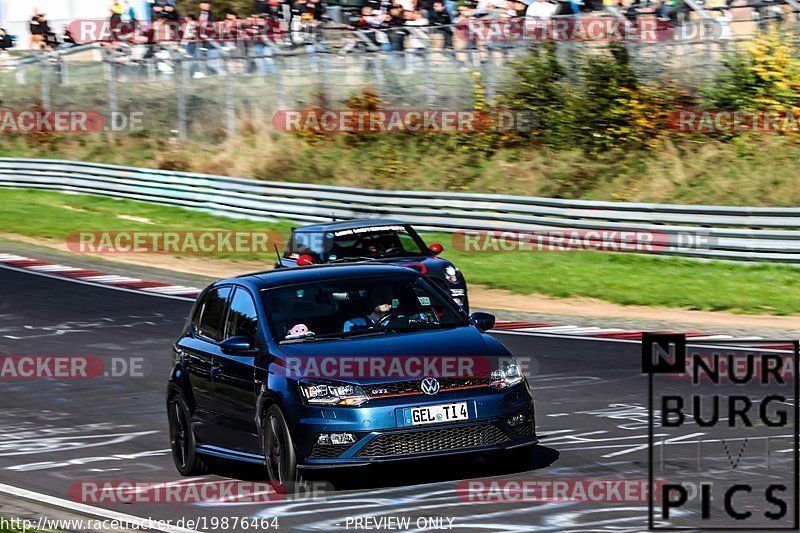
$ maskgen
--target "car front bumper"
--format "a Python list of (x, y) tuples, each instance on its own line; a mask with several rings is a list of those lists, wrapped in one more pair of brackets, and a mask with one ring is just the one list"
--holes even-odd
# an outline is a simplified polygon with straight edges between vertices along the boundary
[[(323, 409), (306, 407), (304, 415), (293, 430), (298, 446), (299, 468), (321, 468), (362, 465), (395, 461), (504, 450), (537, 444), (533, 400), (524, 384), (506, 391), (487, 390), (477, 394), (469, 394), (465, 391), (441, 394), (435, 397), (419, 396), (404, 398), (402, 403), (392, 402), (385, 405), (368, 405), (358, 408)], [(470, 418), (464, 421), (421, 425), (405, 425), (403, 410), (417, 406), (448, 404), (467, 401)], [(324, 445), (317, 442), (320, 433), (351, 433), (357, 440), (352, 444)], [(511, 426), (510, 418), (515, 415), (523, 415), (524, 421)]]

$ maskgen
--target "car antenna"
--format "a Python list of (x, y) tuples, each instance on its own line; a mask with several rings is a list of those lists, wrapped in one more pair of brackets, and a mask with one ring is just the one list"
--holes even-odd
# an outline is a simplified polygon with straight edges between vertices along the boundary
[(274, 247), (278, 261), (276, 265), (276, 269), (286, 268), (285, 267), (285, 265), (283, 265), (281, 256), (277, 246), (277, 244), (273, 244)]

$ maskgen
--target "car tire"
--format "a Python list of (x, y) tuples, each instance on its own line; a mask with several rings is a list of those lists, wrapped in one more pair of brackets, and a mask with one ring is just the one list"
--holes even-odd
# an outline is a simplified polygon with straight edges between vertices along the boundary
[(281, 411), (276, 405), (271, 405), (264, 415), (262, 432), (263, 440), (263, 447), (268, 477), (270, 481), (284, 488), (295, 483), (302, 482), (298, 472), (296, 454), (292, 438), (284, 417)]
[(192, 476), (208, 473), (208, 465), (196, 450), (196, 442), (190, 421), (191, 417), (187, 406), (182, 394), (175, 394), (168, 403), (168, 414), (171, 454), (176, 467), (180, 474), (184, 476)]

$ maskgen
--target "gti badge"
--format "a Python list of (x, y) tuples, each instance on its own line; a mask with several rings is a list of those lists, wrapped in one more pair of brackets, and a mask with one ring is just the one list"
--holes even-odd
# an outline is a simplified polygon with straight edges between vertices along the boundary
[(421, 385), (421, 391), (427, 395), (436, 395), (440, 390), (440, 384), (437, 379), (432, 377), (429, 377), (422, 380)]

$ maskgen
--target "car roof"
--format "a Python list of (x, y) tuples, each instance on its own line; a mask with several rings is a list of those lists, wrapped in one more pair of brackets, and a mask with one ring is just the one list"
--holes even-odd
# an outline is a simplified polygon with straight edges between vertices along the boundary
[(409, 223), (396, 219), (357, 219), (353, 220), (317, 224), (296, 228), (292, 231), (299, 232), (318, 232), (342, 230), (369, 227), (391, 225), (398, 225), (405, 226)]
[(384, 276), (393, 278), (406, 277), (419, 277), (419, 273), (413, 269), (396, 265), (377, 263), (350, 263), (335, 265), (313, 265), (291, 268), (284, 268), (244, 275), (220, 281), (215, 284), (222, 284), (234, 282), (249, 282), (259, 289), (264, 289), (296, 284), (327, 280), (350, 279), (364, 277)]

